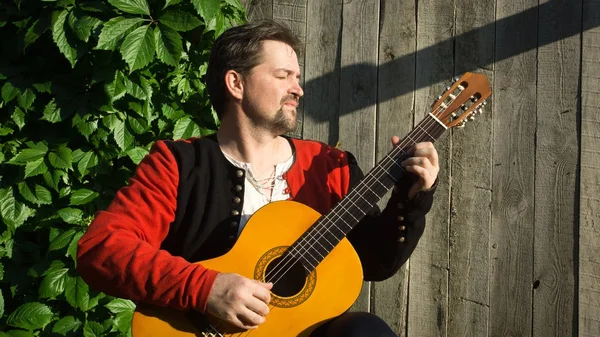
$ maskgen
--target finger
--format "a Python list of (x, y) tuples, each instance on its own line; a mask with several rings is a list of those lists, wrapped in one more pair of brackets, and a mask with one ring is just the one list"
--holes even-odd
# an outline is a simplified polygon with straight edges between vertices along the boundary
[(264, 283), (258, 282), (257, 284), (258, 286), (252, 289), (253, 295), (255, 297), (267, 304), (270, 302), (271, 296), (270, 289), (272, 289), (273, 284), (271, 283)]
[(269, 308), (267, 304), (263, 301), (255, 297), (251, 297), (246, 303), (246, 308), (247, 308), (258, 314), (262, 316), (266, 316), (269, 312)]
[(400, 138), (397, 136), (393, 136), (391, 137), (392, 145), (394, 146), (398, 145), (400, 142)]
[(412, 157), (403, 161), (401, 164), (403, 167), (407, 168), (410, 166), (418, 166), (426, 169), (432, 166), (431, 163), (427, 157)]
[(436, 150), (432, 148), (423, 148), (417, 150), (413, 153), (413, 157), (423, 157), (428, 158), (432, 166), (437, 166), (438, 164), (438, 155)]
[(242, 310), (238, 316), (239, 321), (245, 326), (243, 327), (248, 329), (253, 328), (257, 328), (259, 324), (263, 324), (266, 320), (267, 319), (263, 316), (258, 314), (252, 310), (247, 308), (244, 310)]

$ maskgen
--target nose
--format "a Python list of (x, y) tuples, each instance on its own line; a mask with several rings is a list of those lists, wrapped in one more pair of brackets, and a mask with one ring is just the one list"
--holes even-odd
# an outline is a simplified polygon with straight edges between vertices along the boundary
[(299, 82), (295, 81), (294, 80), (294, 84), (290, 90), (290, 93), (298, 98), (302, 97), (304, 94), (304, 92), (301, 86), (300, 86)]

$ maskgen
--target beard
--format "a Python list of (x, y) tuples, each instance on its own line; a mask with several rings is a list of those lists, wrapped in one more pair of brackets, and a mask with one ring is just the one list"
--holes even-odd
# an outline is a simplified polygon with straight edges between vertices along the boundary
[(273, 118), (269, 121), (270, 127), (273, 131), (277, 130), (283, 133), (289, 132), (295, 130), (297, 125), (297, 120), (296, 115), (297, 113), (295, 108), (290, 112), (284, 112), (282, 106), (277, 112)]

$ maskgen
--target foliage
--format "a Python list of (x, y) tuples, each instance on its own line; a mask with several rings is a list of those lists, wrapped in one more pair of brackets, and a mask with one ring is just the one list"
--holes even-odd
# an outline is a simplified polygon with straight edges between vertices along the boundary
[(216, 115), (210, 106), (203, 82), (210, 47), (215, 38), (228, 27), (247, 20), (240, 0), (11, 0), (0, 3), (0, 91), (0, 272), (0, 336), (109, 336), (128, 335), (134, 304), (93, 291), (75, 272), (76, 244), (97, 211), (106, 208), (118, 188), (124, 185), (141, 159), (157, 139), (199, 136), (214, 131), (218, 125)]

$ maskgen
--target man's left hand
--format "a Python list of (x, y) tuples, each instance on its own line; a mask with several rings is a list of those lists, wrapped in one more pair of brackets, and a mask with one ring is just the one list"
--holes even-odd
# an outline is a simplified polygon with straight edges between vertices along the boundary
[[(430, 189), (436, 181), (439, 170), (439, 165), (438, 154), (434, 146), (431, 142), (422, 142), (414, 145), (409, 151), (410, 158), (404, 160), (401, 164), (405, 169), (407, 171), (416, 175), (418, 179), (409, 190), (409, 198), (413, 198), (418, 192)], [(392, 142), (394, 146), (398, 145), (401, 140), (397, 137), (392, 137)]]

